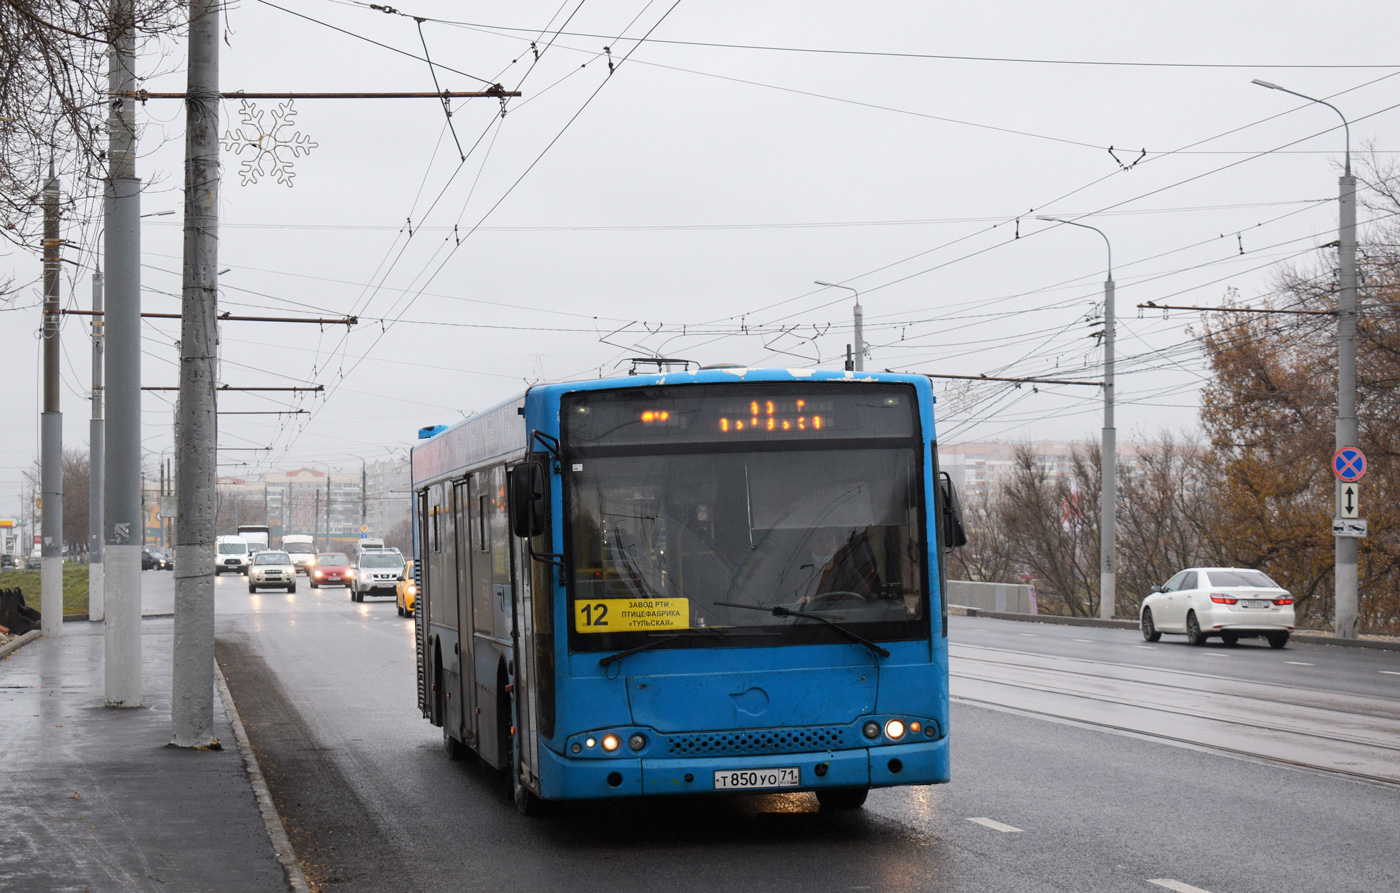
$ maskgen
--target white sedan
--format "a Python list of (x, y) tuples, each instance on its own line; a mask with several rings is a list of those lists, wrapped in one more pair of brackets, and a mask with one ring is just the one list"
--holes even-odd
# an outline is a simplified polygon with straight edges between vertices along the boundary
[(260, 588), (282, 588), (291, 593), (296, 593), (296, 570), (291, 558), (287, 552), (278, 550), (266, 550), (255, 553), (248, 570), (248, 591), (255, 594)]
[(1260, 571), (1240, 568), (1185, 568), (1144, 599), (1140, 609), (1140, 626), (1145, 641), (1157, 642), (1163, 633), (1185, 634), (1192, 645), (1203, 645), (1208, 638), (1217, 636), (1229, 646), (1242, 638), (1264, 637), (1272, 648), (1284, 648), (1295, 625), (1294, 601), (1290, 593)]

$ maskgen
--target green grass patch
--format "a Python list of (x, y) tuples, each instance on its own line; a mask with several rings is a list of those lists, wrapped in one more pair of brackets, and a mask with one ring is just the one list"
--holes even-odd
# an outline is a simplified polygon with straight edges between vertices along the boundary
[[(88, 610), (89, 568), (86, 563), (66, 562), (63, 568), (63, 614), (86, 614)], [(27, 606), (37, 609), (41, 608), (41, 570), (26, 570), (6, 569), (0, 572), (0, 589), (19, 588), (22, 592)]]

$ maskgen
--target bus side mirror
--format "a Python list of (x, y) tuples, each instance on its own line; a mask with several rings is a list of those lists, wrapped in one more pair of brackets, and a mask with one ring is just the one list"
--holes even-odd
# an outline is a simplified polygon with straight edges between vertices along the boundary
[(548, 504), (548, 485), (543, 464), (535, 461), (527, 461), (517, 465), (509, 471), (509, 510), (512, 533), (517, 537), (525, 539), (541, 535), (546, 532), (549, 515)]
[(945, 472), (940, 474), (939, 482), (942, 499), (942, 505), (945, 548), (955, 548), (963, 546), (968, 542), (961, 509), (955, 489), (948, 474)]

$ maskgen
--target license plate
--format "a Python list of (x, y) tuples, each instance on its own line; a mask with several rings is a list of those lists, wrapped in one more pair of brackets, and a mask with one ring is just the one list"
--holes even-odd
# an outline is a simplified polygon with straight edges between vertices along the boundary
[(732, 790), (789, 787), (794, 787), (800, 785), (800, 773), (797, 767), (757, 770), (727, 770), (714, 772), (714, 789), (719, 790)]
[(1242, 607), (1249, 608), (1267, 608), (1272, 606), (1272, 601), (1263, 599), (1245, 599), (1241, 601)]

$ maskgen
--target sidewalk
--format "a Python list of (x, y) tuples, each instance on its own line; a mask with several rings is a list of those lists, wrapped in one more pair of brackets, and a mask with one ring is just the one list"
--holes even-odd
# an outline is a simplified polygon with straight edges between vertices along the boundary
[[(0, 891), (286, 891), (293, 888), (273, 846), (281, 823), (265, 821), (246, 762), (223, 697), (214, 692), (214, 734), (224, 746), (220, 751), (172, 749), (170, 714), (173, 621), (167, 614), (142, 620), (142, 708), (104, 708), (103, 624), (67, 620), (60, 636), (34, 638), (0, 660), (0, 870)], [(282, 835), (284, 858), (291, 856)]]

